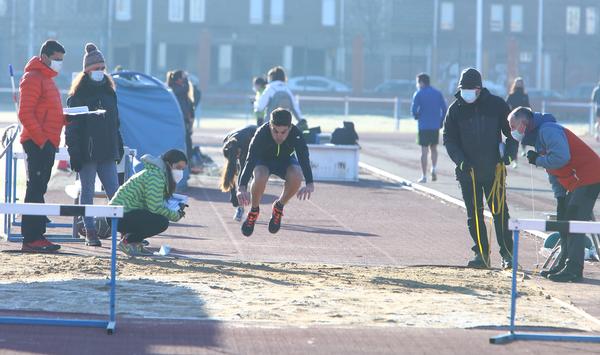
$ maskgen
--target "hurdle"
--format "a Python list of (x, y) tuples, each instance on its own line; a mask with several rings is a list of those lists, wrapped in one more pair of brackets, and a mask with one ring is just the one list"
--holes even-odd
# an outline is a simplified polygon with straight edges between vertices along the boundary
[(105, 328), (108, 334), (113, 334), (116, 326), (115, 304), (116, 302), (116, 260), (117, 220), (123, 217), (123, 206), (79, 205), (44, 204), (34, 203), (0, 203), (0, 213), (5, 214), (20, 214), (44, 216), (65, 216), (72, 217), (76, 216), (97, 217), (105, 217), (111, 219), (112, 234), (111, 249), (111, 263), (109, 289), (109, 301), (108, 320), (76, 319), (46, 318), (18, 317), (0, 317), (0, 324), (43, 325), (47, 325), (77, 327), (90, 327)]
[[(4, 202), (10, 204), (18, 203), (19, 199), (17, 196), (17, 169), (19, 160), (25, 161), (27, 156), (25, 152), (21, 151), (14, 151), (11, 143), (6, 149), (5, 190)], [(48, 234), (47, 239), (54, 242), (84, 242), (78, 237), (76, 225), (76, 219), (74, 216), (73, 223), (48, 223), (46, 227), (53, 228), (66, 228), (71, 229), (71, 234)], [(2, 235), (7, 241), (14, 242), (18, 242), (22, 241), (22, 234), (13, 232), (13, 227), (21, 227), (21, 222), (17, 220), (17, 214), (5, 214)], [(133, 170), (133, 159), (137, 153), (136, 149), (124, 147), (125, 153), (120, 165), (124, 170), (126, 181), (129, 176), (129, 172)], [(55, 161), (65, 160), (69, 162), (70, 158), (67, 148), (60, 146), (55, 155)]]
[(514, 242), (513, 255), (513, 262), (511, 296), (510, 321), (509, 332), (489, 339), (491, 344), (504, 344), (519, 340), (581, 342), (600, 343), (600, 335), (591, 335), (587, 336), (581, 335), (552, 334), (546, 333), (517, 332), (515, 326), (517, 291), (517, 272), (518, 258), (519, 232), (525, 230), (532, 230), (552, 232), (589, 233), (600, 233), (600, 222), (568, 221), (550, 221), (539, 219), (511, 219), (509, 222), (509, 229), (513, 231)]

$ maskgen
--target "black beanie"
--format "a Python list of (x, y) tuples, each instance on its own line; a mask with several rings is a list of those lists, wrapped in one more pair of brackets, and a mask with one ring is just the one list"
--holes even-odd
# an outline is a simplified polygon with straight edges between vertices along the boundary
[(481, 75), (477, 69), (473, 68), (465, 68), (461, 73), (459, 84), (459, 88), (469, 89), (473, 89), (476, 87), (482, 87), (482, 80)]

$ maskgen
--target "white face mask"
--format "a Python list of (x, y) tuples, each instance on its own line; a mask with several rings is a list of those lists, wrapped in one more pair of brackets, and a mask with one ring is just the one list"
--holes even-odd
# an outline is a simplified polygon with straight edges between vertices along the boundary
[(512, 137), (519, 142), (522, 142), (523, 139), (525, 134), (520, 132), (517, 130), (512, 130), (511, 133)]
[(58, 73), (61, 70), (63, 62), (61, 61), (59, 61), (51, 60), (51, 63), (50, 68), (54, 71)]
[(179, 183), (183, 178), (184, 173), (183, 170), (179, 169), (172, 169), (171, 171), (172, 177), (175, 182), (175, 183)]
[(469, 104), (474, 102), (477, 98), (476, 91), (475, 89), (461, 89), (461, 96), (465, 102), (469, 103)]
[(98, 82), (102, 81), (104, 78), (104, 71), (100, 70), (96, 70), (98, 71), (91, 71), (89, 75), (90, 75), (91, 80)]

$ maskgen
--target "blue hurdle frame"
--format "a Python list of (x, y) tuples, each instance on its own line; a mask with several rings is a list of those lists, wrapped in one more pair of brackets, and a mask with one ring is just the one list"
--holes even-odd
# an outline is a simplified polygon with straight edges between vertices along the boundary
[(510, 324), (508, 333), (489, 338), (490, 344), (506, 344), (517, 340), (534, 341), (550, 341), (573, 342), (579, 342), (600, 343), (600, 336), (594, 335), (587, 336), (583, 335), (574, 335), (558, 334), (542, 333), (520, 332), (516, 332), (515, 319), (516, 315), (517, 285), (518, 253), (519, 239), (519, 229), (518, 227), (513, 230), (514, 243), (513, 252), (513, 260), (511, 296)]
[(117, 224), (118, 218), (111, 218), (112, 235), (111, 248), (111, 266), (109, 288), (109, 305), (108, 320), (74, 319), (52, 318), (14, 317), (5, 316), (0, 317), (0, 324), (38, 325), (62, 326), (75, 327), (84, 327), (105, 328), (108, 335), (113, 334), (116, 328), (116, 254)]

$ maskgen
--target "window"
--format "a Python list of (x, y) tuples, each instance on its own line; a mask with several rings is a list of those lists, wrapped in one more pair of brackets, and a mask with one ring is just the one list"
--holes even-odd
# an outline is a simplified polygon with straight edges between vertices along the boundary
[(454, 3), (450, 2), (442, 2), (440, 10), (440, 30), (454, 30)]
[(580, 8), (575, 6), (568, 6), (566, 9), (566, 32), (569, 34), (578, 34), (580, 31)]
[(510, 30), (513, 32), (522, 32), (523, 30), (523, 6), (521, 5), (512, 5), (511, 8), (511, 15)]
[(325, 26), (335, 26), (336, 21), (335, 8), (335, 0), (322, 0), (322, 25)]
[(490, 31), (495, 32), (501, 32), (503, 31), (504, 23), (503, 9), (504, 9), (502, 4), (492, 4), (491, 6), (490, 21)]
[(586, 9), (586, 34), (590, 35), (595, 34), (596, 34), (597, 28), (597, 9), (594, 7), (589, 7), (587, 8)]
[(190, 10), (189, 14), (190, 18), (190, 22), (200, 23), (205, 21), (205, 0), (190, 0)]
[(250, 24), (262, 24), (263, 22), (263, 0), (250, 0), (250, 11), (249, 18)]
[(116, 20), (121, 21), (127, 21), (131, 20), (131, 0), (116, 0), (115, 12), (115, 16)]
[(162, 69), (166, 68), (167, 48), (167, 46), (165, 42), (160, 42), (158, 48), (157, 57), (157, 63), (159, 68)]
[(7, 8), (8, 6), (7, 1), (9, 0), (0, 0), (0, 16), (5, 16), (7, 12)]
[(184, 18), (184, 4), (185, 6), (184, 0), (169, 0), (168, 17), (170, 22), (183, 22)]
[(273, 24), (283, 24), (284, 20), (284, 0), (271, 0), (270, 5), (270, 23)]

